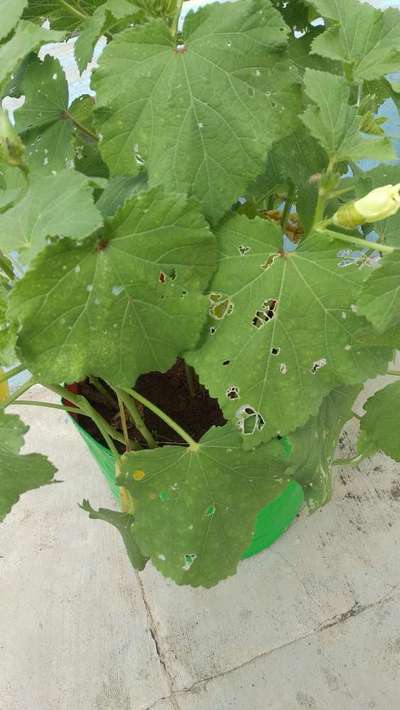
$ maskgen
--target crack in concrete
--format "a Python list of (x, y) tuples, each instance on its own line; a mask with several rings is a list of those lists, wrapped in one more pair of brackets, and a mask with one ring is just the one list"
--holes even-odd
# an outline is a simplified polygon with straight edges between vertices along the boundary
[(176, 696), (189, 693), (198, 686), (205, 686), (212, 681), (230, 674), (242, 669), (260, 659), (265, 658), (275, 653), (333, 627), (341, 625), (350, 619), (354, 618), (375, 607), (393, 601), (397, 595), (393, 593), (367, 605), (362, 605), (356, 601), (350, 609), (321, 624), (315, 629), (299, 637), (267, 651), (261, 653), (235, 666), (211, 676), (195, 681), (191, 686), (177, 690), (173, 690), (169, 696), (164, 696), (142, 710), (154, 710), (159, 702), (165, 701), (169, 701), (173, 704), (176, 700)]
[(143, 583), (139, 573), (135, 570), (136, 575), (140, 589), (147, 616), (149, 633), (153, 641), (157, 657), (162, 668), (167, 681), (170, 693), (166, 696), (159, 698), (143, 710), (150, 710), (163, 700), (169, 700), (174, 710), (181, 710), (181, 709), (175, 696), (174, 687), (174, 679), (169, 670), (157, 634), (157, 626), (155, 621), (149, 604), (146, 597)]

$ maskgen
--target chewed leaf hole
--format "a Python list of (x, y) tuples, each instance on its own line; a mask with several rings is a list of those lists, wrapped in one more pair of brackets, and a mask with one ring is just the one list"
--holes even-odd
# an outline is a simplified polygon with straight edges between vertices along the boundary
[(276, 299), (269, 299), (264, 301), (261, 309), (257, 310), (252, 320), (252, 325), (258, 329), (262, 327), (267, 323), (273, 319), (276, 314), (278, 302)]
[(197, 559), (197, 555), (194, 553), (188, 553), (184, 555), (184, 564), (181, 568), (185, 571), (188, 571), (191, 567), (196, 559)]
[(212, 505), (212, 504), (208, 506), (205, 512), (206, 517), (211, 517), (215, 514), (216, 510), (216, 509), (215, 505)]
[(209, 330), (210, 334), (210, 335), (214, 335), (216, 331), (216, 328), (212, 326), (211, 326)]
[(230, 360), (226, 360), (222, 362), (223, 367), (224, 366), (228, 366), (230, 364)]
[(225, 316), (229, 316), (233, 311), (234, 305), (230, 298), (226, 295), (219, 293), (211, 293), (209, 296), (209, 313), (211, 317), (217, 320), (222, 320)]
[(273, 254), (268, 257), (264, 263), (260, 265), (261, 269), (265, 270), (271, 267), (274, 262), (280, 255), (278, 254)]
[(272, 347), (271, 350), (271, 355), (276, 356), (278, 356), (280, 352), (280, 347)]
[(161, 271), (159, 274), (159, 279), (158, 279), (161, 284), (162, 282), (162, 284), (166, 282), (167, 278), (165, 273)]
[(239, 387), (235, 385), (230, 385), (227, 389), (225, 393), (226, 397), (230, 400), (234, 400), (239, 398), (240, 394), (239, 395), (240, 392)]
[(311, 373), (315, 375), (319, 370), (327, 364), (327, 362), (326, 358), (322, 358), (314, 362), (310, 371)]
[(246, 255), (251, 251), (251, 247), (244, 245), (240, 245), (238, 248), (238, 250), (241, 256), (245, 256)]
[(280, 366), (280, 373), (284, 375), (286, 375), (288, 371), (288, 368), (286, 363), (281, 363)]
[(242, 433), (246, 435), (250, 435), (262, 430), (265, 425), (265, 421), (260, 413), (255, 410), (251, 405), (247, 404), (240, 406), (239, 408), (235, 413), (237, 429)]

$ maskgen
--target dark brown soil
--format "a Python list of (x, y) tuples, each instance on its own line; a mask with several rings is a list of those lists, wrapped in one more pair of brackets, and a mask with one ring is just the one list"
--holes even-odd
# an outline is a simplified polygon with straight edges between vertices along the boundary
[[(207, 390), (199, 384), (194, 375), (194, 393), (191, 395), (183, 361), (179, 359), (167, 373), (154, 372), (141, 376), (136, 383), (135, 389), (165, 412), (188, 432), (197, 441), (213, 425), (222, 426), (225, 422), (217, 400), (210, 397)], [(102, 383), (107, 391), (108, 397), (100, 393), (88, 379), (75, 385), (70, 386), (72, 391), (78, 392), (86, 397), (100, 414), (118, 431), (122, 431), (120, 416), (117, 402), (112, 390)], [(148, 428), (160, 445), (183, 443), (179, 435), (153, 413), (137, 403), (138, 408)], [(106, 446), (104, 439), (93, 421), (87, 417), (76, 416), (78, 423), (99, 442)], [(129, 435), (131, 439), (135, 439), (146, 449), (146, 442), (128, 419)], [(115, 442), (120, 452), (124, 452), (124, 445)]]

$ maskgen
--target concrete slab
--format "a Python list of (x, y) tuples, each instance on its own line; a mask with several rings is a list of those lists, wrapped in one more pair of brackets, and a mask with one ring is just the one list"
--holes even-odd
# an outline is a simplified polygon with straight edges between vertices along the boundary
[[(338, 469), (334, 501), (323, 510), (309, 517), (304, 514), (270, 550), (240, 564), (239, 574), (211, 590), (182, 589), (165, 580), (149, 566), (140, 577), (131, 570), (117, 534), (108, 526), (88, 519), (75, 504), (86, 496), (96, 505), (113, 505), (108, 489), (77, 433), (63, 413), (20, 406), (22, 417), (32, 426), (26, 449), (46, 452), (58, 467), (61, 484), (26, 494), (0, 530), (1, 609), (0, 614), (0, 710), (218, 710), (302, 710), (398, 710), (400, 703), (400, 562), (400, 467), (380, 454), (355, 469)], [(356, 427), (353, 422), (342, 437), (340, 456), (350, 455)], [(54, 397), (38, 386), (28, 396), (49, 401)]]
[[(140, 584), (128, 561), (116, 531), (97, 521), (90, 521), (76, 505), (84, 497), (106, 506), (113, 503), (107, 487), (76, 431), (62, 412), (20, 406), (24, 420), (33, 427), (27, 438), (27, 450), (39, 450), (49, 456), (58, 468), (62, 483), (25, 494), (0, 528), (0, 709), (6, 710), (140, 710), (170, 692), (168, 676), (159, 661)], [(54, 400), (43, 388), (35, 387), (28, 395), (34, 399)]]

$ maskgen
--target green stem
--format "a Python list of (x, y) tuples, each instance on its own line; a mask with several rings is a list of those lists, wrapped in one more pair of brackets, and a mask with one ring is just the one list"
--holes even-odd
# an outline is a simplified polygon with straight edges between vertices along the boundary
[(157, 448), (157, 444), (152, 434), (147, 427), (140, 414), (137, 408), (135, 401), (128, 397), (124, 390), (119, 388), (114, 388), (118, 397), (122, 400), (136, 428), (144, 438), (148, 446), (152, 449)]
[[(34, 406), (55, 409), (72, 413), (77, 413), (77, 407), (71, 407), (60, 405), (53, 403), (43, 402), (31, 400), (18, 400), (18, 406), (22, 405), (29, 406)], [(88, 413), (79, 410), (79, 415), (91, 417)]]
[(185, 362), (185, 374), (189, 392), (191, 397), (194, 398), (196, 395), (196, 389), (194, 375), (194, 371), (192, 367)]
[(19, 374), (25, 370), (25, 368), (23, 365), (19, 365), (7, 371), (0, 374), (0, 384), (6, 381)]
[(112, 441), (114, 439), (124, 444), (125, 442), (124, 437), (111, 426), (93, 407), (84, 396), (73, 393), (60, 386), (54, 385), (52, 386), (47, 386), (48, 389), (62, 398), (75, 404), (77, 409), (73, 411), (78, 415), (85, 414), (91, 418), (99, 429), (109, 448), (115, 457), (119, 458), (120, 456)]
[(181, 436), (182, 439), (187, 442), (190, 448), (194, 451), (198, 450), (199, 444), (193, 440), (193, 438), (178, 424), (162, 410), (135, 390), (134, 389), (124, 388), (127, 393), (134, 399), (142, 404), (167, 424), (172, 429)]
[(177, 0), (177, 5), (176, 10), (171, 28), (171, 31), (174, 37), (175, 37), (178, 31), (178, 25), (182, 7), (183, 3), (183, 0)]
[(94, 386), (107, 402), (114, 410), (116, 404), (111, 394), (107, 390), (99, 379), (90, 375), (89, 379), (90, 383)]
[(60, 5), (62, 5), (69, 13), (82, 20), (83, 19), (84, 20), (89, 16), (75, 7), (65, 0), (58, 0)]
[(34, 385), (38, 382), (36, 379), (32, 377), (29, 380), (14, 391), (7, 400), (3, 401), (0, 405), (0, 411), (6, 409), (10, 405), (16, 401), (17, 399)]
[(400, 377), (400, 371), (394, 370), (388, 370), (386, 374), (389, 375), (393, 376), (397, 376)]
[(123, 434), (125, 442), (125, 446), (127, 453), (130, 449), (130, 443), (127, 426), (126, 415), (124, 403), (122, 399), (117, 392), (117, 397), (120, 415)]
[(360, 462), (366, 457), (362, 454), (360, 454), (356, 456), (348, 459), (337, 459), (333, 461), (332, 465), (339, 466), (346, 466), (355, 465)]
[(84, 134), (92, 139), (97, 142), (98, 141), (98, 137), (96, 134), (86, 127), (72, 115), (69, 111), (65, 111), (63, 115), (70, 120), (75, 126), (79, 130)]
[(322, 234), (327, 234), (329, 237), (367, 249), (384, 253), (393, 253), (397, 250), (395, 248), (387, 245), (383, 245), (379, 243), (368, 241), (351, 235), (347, 235), (340, 232), (335, 232), (331, 230), (318, 228), (316, 231), (320, 232)]

